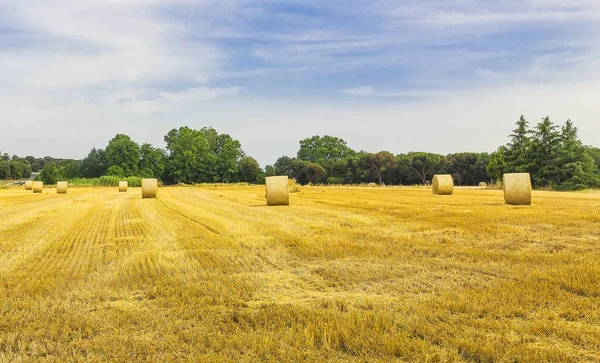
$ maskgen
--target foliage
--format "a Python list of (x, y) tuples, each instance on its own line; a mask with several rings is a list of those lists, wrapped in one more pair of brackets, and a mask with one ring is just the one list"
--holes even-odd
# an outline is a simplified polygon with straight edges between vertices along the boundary
[(297, 154), (297, 158), (300, 160), (315, 163), (323, 164), (331, 160), (340, 160), (346, 157), (354, 155), (356, 153), (347, 146), (345, 140), (335, 137), (326, 135), (324, 136), (315, 136), (300, 141), (300, 148)]
[(370, 153), (351, 149), (343, 139), (329, 135), (321, 136), (317, 135), (301, 140), (296, 157), (281, 156), (273, 165), (267, 165), (264, 172), (256, 160), (243, 152), (239, 141), (226, 134), (221, 134), (212, 128), (193, 129), (188, 127), (173, 129), (165, 135), (166, 149), (156, 148), (147, 143), (139, 145), (126, 135), (117, 134), (104, 149), (93, 148), (83, 160), (56, 159), (51, 157), (37, 158), (30, 156), (23, 158), (0, 153), (0, 179), (16, 179), (27, 177), (33, 171), (42, 170), (46, 179), (53, 180), (59, 177), (70, 179), (109, 176), (120, 178), (131, 176), (156, 178), (167, 184), (228, 183), (242, 182), (263, 183), (265, 176), (284, 175), (294, 178), (301, 184), (357, 184), (374, 182), (387, 185), (429, 184), (434, 174), (451, 173), (457, 185), (477, 185), (481, 182), (499, 181), (506, 172), (530, 172), (534, 187), (573, 190), (599, 186), (600, 149), (583, 145), (578, 137), (578, 130), (569, 119), (561, 128), (547, 117), (532, 127), (522, 114), (509, 136), (509, 142), (491, 154), (485, 153), (464, 152), (446, 155), (419, 151), (395, 155), (388, 151)]
[(122, 134), (117, 134), (114, 138), (110, 140), (108, 145), (106, 148), (106, 155), (107, 165), (109, 169), (113, 166), (118, 166), (123, 172), (125, 176), (130, 176), (138, 174), (140, 159), (140, 148), (138, 144), (131, 140), (129, 136)]
[(4, 155), (0, 155), (0, 179), (22, 179), (31, 177), (32, 170), (31, 166), (28, 160), (24, 158), (20, 158), (15, 155), (11, 158), (6, 152)]
[(238, 181), (245, 182), (253, 184), (258, 183), (264, 183), (264, 174), (261, 169), (259, 164), (253, 157), (244, 156), (240, 161), (238, 167)]
[(90, 152), (87, 157), (82, 160), (81, 165), (81, 170), (80, 175), (85, 178), (96, 178), (101, 176), (105, 174), (108, 168), (108, 163), (106, 154), (103, 149), (98, 149), (94, 147)]
[(575, 190), (588, 188), (598, 185), (598, 165), (593, 153), (593, 149), (585, 147), (578, 138), (578, 131), (570, 119), (560, 128), (547, 117), (531, 129), (522, 115), (516, 128), (510, 136), (512, 141), (493, 154), (487, 167), (488, 172), (492, 178), (499, 178), (503, 172), (530, 172), (534, 187), (550, 187), (560, 190)]
[[(393, 174), (396, 170), (396, 160), (393, 154), (386, 151), (382, 151), (374, 154), (366, 154), (362, 155), (361, 159), (363, 162), (363, 166), (365, 170), (368, 170), (376, 175), (378, 183), (383, 186), (385, 180), (389, 180), (394, 178)], [(381, 176), (384, 175), (384, 178)]]
[(98, 186), (105, 186), (118, 187), (120, 181), (125, 179), (128, 183), (128, 187), (141, 187), (142, 177), (131, 177), (121, 178), (116, 176), (108, 175), (105, 176), (101, 176), (98, 180)]
[(507, 167), (505, 159), (505, 154), (506, 156), (508, 150), (506, 146), (501, 146), (492, 154), (486, 167), (487, 174), (492, 181), (497, 181), (502, 180), (503, 174), (507, 171)]
[(487, 153), (478, 153), (467, 152), (463, 153), (452, 154), (447, 156), (448, 164), (448, 172), (452, 175), (456, 185), (477, 185), (481, 182), (486, 182), (491, 181), (486, 168), (490, 161), (490, 155)]
[(57, 180), (62, 179), (59, 168), (56, 167), (55, 163), (51, 162), (45, 164), (40, 173), (39, 178), (44, 184), (49, 185), (56, 184)]
[(167, 181), (173, 183), (189, 183), (187, 184), (206, 182), (235, 182), (238, 178), (238, 165), (244, 155), (239, 141), (232, 139), (228, 134), (220, 134), (211, 128), (204, 128), (200, 130), (195, 130), (188, 127), (182, 127), (170, 131), (165, 137), (167, 152), (167, 163), (165, 171)]
[(139, 175), (144, 177), (162, 179), (165, 170), (166, 162), (166, 152), (162, 149), (152, 147), (149, 143), (145, 143), (140, 146)]

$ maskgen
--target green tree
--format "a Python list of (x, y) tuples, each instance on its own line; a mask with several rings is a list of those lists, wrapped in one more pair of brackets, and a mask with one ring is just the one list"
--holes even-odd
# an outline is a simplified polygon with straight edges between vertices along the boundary
[(286, 175), (291, 178), (299, 178), (302, 171), (302, 167), (303, 165), (302, 161), (296, 158), (292, 158), (287, 156), (282, 156), (277, 160), (273, 166), (274, 168), (275, 175)]
[(314, 136), (300, 141), (300, 148), (297, 154), (297, 159), (304, 161), (309, 161), (315, 163), (324, 164), (331, 160), (340, 160), (344, 158), (356, 154), (353, 150), (348, 147), (343, 139), (326, 135), (324, 136)]
[(539, 187), (546, 186), (550, 186), (557, 177), (559, 173), (559, 168), (555, 161), (561, 146), (561, 139), (557, 126), (550, 121), (549, 117), (546, 117), (534, 127), (533, 133), (531, 151), (531, 169), (533, 183)]
[(67, 179), (71, 179), (81, 177), (81, 161), (68, 161), (64, 163), (59, 167), (59, 173), (65, 177)]
[[(116, 165), (113, 165), (109, 167), (104, 175), (117, 177), (121, 178), (125, 178), (126, 177), (126, 173), (125, 172), (120, 166)], [(147, 176), (150, 177), (152, 176)]]
[(557, 153), (556, 158), (552, 160), (555, 165), (556, 176), (551, 183), (556, 189), (563, 190), (573, 190), (584, 189), (596, 185), (598, 178), (597, 174), (598, 169), (594, 159), (578, 138), (578, 130), (573, 124), (571, 120), (567, 120), (561, 130), (560, 139), (560, 147)]
[(40, 171), (43, 166), (43, 159), (32, 157), (34, 156), (26, 156), (25, 158), (29, 163), (31, 167), (33, 172), (37, 172)]
[(532, 139), (529, 135), (533, 133), (529, 128), (529, 124), (522, 114), (520, 118), (516, 123), (516, 127), (509, 136), (511, 140), (503, 151), (503, 158), (505, 165), (504, 172), (529, 172), (532, 166), (532, 154), (533, 150)]
[(394, 173), (396, 170), (396, 161), (395, 156), (391, 153), (386, 151), (382, 151), (374, 154), (365, 154), (362, 159), (365, 164), (364, 168), (369, 170), (374, 173), (377, 179), (379, 185), (383, 185), (384, 181), (388, 184), (393, 184)]
[(271, 176), (275, 176), (277, 175), (275, 167), (272, 165), (267, 165), (265, 168), (265, 175), (266, 177)]
[(0, 157), (0, 179), (7, 179), (9, 178), (11, 174), (10, 167), (10, 162), (5, 160), (4, 159)]
[(168, 154), (166, 169), (166, 174), (168, 181), (176, 183), (194, 183), (200, 180), (200, 175), (206, 170), (206, 166), (202, 161), (209, 153), (209, 145), (204, 134), (188, 127), (179, 127), (181, 128), (171, 130), (165, 137), (166, 146)]
[(213, 128), (204, 128), (198, 131), (187, 127), (182, 127), (170, 131), (165, 137), (168, 156), (165, 171), (165, 176), (168, 182), (182, 182), (186, 183), (203, 182), (232, 182), (237, 180), (238, 174), (238, 163), (244, 155), (239, 141), (232, 139), (228, 134), (218, 134)]
[(242, 182), (255, 183), (262, 183), (264, 178), (264, 174), (259, 164), (255, 159), (251, 157), (245, 156), (240, 160), (238, 168), (238, 180)]
[(41, 171), (39, 177), (44, 183), (45, 184), (56, 184), (57, 181), (63, 177), (59, 174), (59, 170), (54, 162), (49, 162), (44, 164), (44, 166)]
[(238, 166), (240, 161), (244, 155), (239, 141), (232, 138), (227, 134), (219, 134), (213, 129), (203, 129), (203, 131), (207, 132), (209, 135), (208, 139), (214, 156), (211, 167), (212, 177), (213, 181), (228, 182), (233, 182), (237, 181), (238, 173)]
[(446, 158), (442, 155), (424, 152), (412, 152), (407, 154), (408, 164), (407, 162), (408, 167), (415, 176), (417, 176), (420, 183), (425, 184), (432, 179), (434, 174), (446, 172)]
[(32, 171), (30, 164), (26, 160), (22, 159), (18, 159), (15, 157), (12, 158), (14, 159), (10, 161), (10, 174), (12, 178), (17, 179), (30, 178)]
[(596, 164), (598, 169), (600, 169), (600, 148), (590, 147), (586, 147), (586, 150), (589, 155), (593, 158)]
[(83, 177), (88, 178), (96, 178), (101, 176), (105, 174), (108, 168), (107, 163), (107, 159), (105, 151), (102, 149), (97, 149), (94, 147), (86, 157), (82, 160), (81, 165), (81, 169), (80, 173)]
[(152, 147), (149, 143), (145, 143), (140, 146), (140, 159), (138, 168), (140, 171), (138, 176), (145, 177), (155, 178), (162, 180), (164, 174), (167, 156), (163, 149)]
[(117, 134), (114, 138), (110, 140), (108, 145), (106, 148), (107, 167), (118, 166), (123, 170), (126, 176), (135, 176), (138, 172), (138, 165), (140, 161), (140, 148), (138, 144), (131, 140), (129, 136), (122, 134)]
[(480, 153), (467, 152), (461, 153), (451, 154), (447, 156), (448, 164), (448, 172), (453, 175), (453, 178), (456, 184), (461, 185), (476, 185), (483, 181), (488, 181), (489, 177), (486, 170), (486, 167), (490, 158), (488, 153)]
[(490, 160), (486, 166), (486, 170), (491, 180), (496, 181), (500, 181), (507, 169), (507, 166), (505, 160), (505, 156), (507, 152), (507, 146), (500, 146), (495, 152), (491, 154)]
[(319, 164), (306, 161), (305, 160), (302, 164), (302, 171), (300, 176), (298, 180), (302, 184), (310, 183), (311, 184), (317, 184), (326, 182), (327, 173), (325, 169)]

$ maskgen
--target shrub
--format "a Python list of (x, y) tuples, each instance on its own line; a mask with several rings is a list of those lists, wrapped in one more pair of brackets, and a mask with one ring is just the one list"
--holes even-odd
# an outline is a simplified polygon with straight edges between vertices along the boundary
[(111, 186), (118, 187), (119, 182), (121, 178), (114, 176), (104, 175), (99, 178), (99, 186)]

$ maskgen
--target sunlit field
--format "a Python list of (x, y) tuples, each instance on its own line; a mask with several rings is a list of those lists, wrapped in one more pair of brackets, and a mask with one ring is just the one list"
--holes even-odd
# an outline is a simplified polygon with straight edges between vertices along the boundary
[(158, 361), (184, 359), (211, 361), (310, 361), (527, 362), (600, 362), (600, 193), (533, 192), (533, 206), (521, 207), (505, 206), (501, 191), (457, 188), (453, 196), (434, 196), (429, 189), (306, 187), (291, 196), (290, 207), (266, 207), (263, 187), (161, 187), (157, 199), (142, 199), (139, 187), (120, 194), (116, 188), (71, 188), (65, 196), (50, 188), (37, 195), (19, 188), (0, 189), (0, 361), (40, 359), (72, 360)]

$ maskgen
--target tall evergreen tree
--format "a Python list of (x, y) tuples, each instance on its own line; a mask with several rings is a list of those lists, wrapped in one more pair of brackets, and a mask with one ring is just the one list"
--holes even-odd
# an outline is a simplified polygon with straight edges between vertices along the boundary
[(534, 127), (533, 133), (531, 151), (531, 171), (533, 183), (539, 187), (551, 186), (556, 178), (560, 171), (558, 166), (555, 161), (561, 146), (561, 138), (558, 130), (558, 126), (552, 123), (549, 117), (546, 117)]
[(571, 120), (567, 120), (560, 133), (560, 147), (554, 162), (557, 173), (552, 183), (555, 188), (561, 190), (574, 190), (583, 189), (592, 186), (596, 183), (597, 176), (596, 174), (598, 170), (594, 159), (586, 149), (582, 143), (578, 138), (578, 130), (573, 124)]
[(503, 151), (504, 152), (503, 159), (505, 164), (505, 168), (504, 172), (526, 172), (530, 170), (531, 166), (531, 160), (530, 155), (532, 147), (529, 126), (528, 122), (522, 114), (520, 118), (516, 123), (516, 127), (510, 135), (510, 142)]

